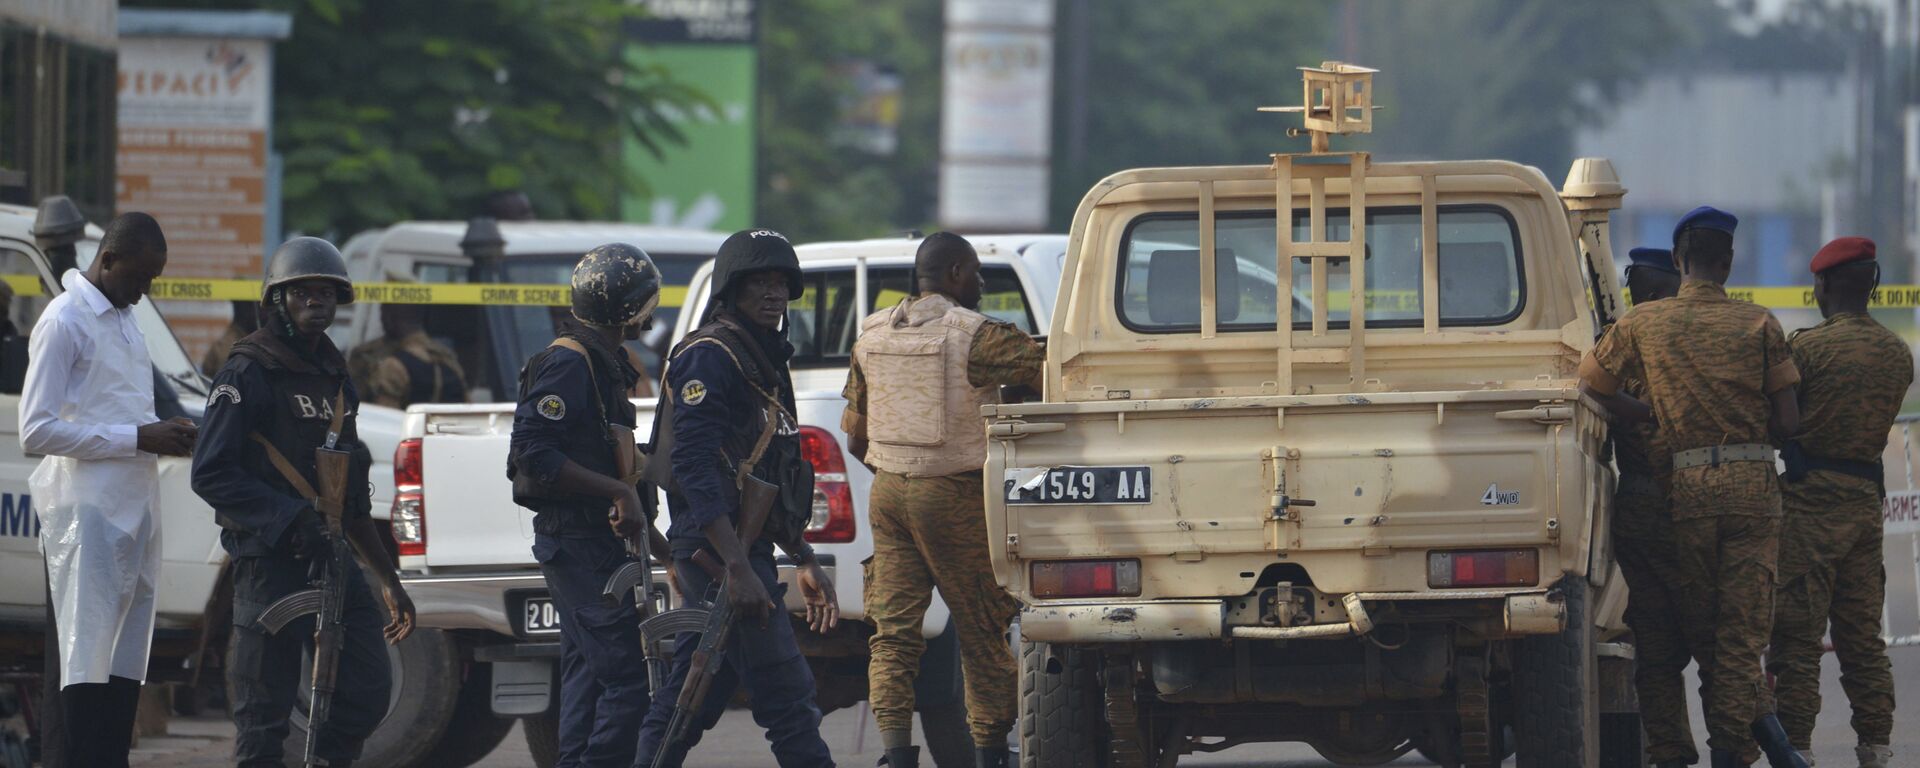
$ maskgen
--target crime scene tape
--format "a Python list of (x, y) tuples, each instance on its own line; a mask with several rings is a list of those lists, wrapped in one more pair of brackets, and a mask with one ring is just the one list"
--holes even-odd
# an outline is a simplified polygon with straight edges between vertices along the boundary
[[(571, 286), (551, 284), (378, 283), (355, 283), (356, 302), (441, 305), (535, 306), (570, 306)], [(183, 278), (161, 278), (154, 282), (149, 296), (157, 300), (223, 301), (257, 301), (260, 296), (260, 282), (252, 280)], [(38, 276), (30, 275), (0, 275), (19, 297), (44, 295)], [(660, 306), (678, 307), (685, 301), (686, 286), (664, 286)]]
[[(379, 282), (355, 284), (357, 302), (435, 305), (568, 306), (571, 302), (571, 287), (563, 284), (538, 284), (398, 283)], [(156, 300), (221, 301), (249, 301), (259, 299), (260, 282), (252, 280), (187, 278), (162, 278), (155, 281), (150, 295)], [(1728, 296), (1774, 309), (1817, 309), (1811, 286), (1733, 287), (1727, 287)], [(1883, 285), (1873, 294), (1871, 309), (1920, 309), (1920, 285)], [(1369, 309), (1383, 311), (1418, 311), (1419, 293), (1411, 290), (1377, 290), (1366, 293)], [(11, 273), (0, 277), (19, 297), (44, 295), (38, 276)], [(660, 306), (677, 307), (685, 303), (686, 286), (664, 286)], [(1350, 295), (1343, 290), (1329, 293), (1329, 309), (1337, 311), (1346, 310)], [(884, 291), (874, 306), (888, 306), (906, 295), (897, 291)], [(996, 295), (991, 298), (1004, 309), (1016, 309), (1021, 297)]]

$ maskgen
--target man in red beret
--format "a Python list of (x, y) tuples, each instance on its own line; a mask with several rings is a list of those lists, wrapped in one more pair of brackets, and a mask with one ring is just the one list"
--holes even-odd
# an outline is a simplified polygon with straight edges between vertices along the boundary
[(1813, 259), (1814, 293), (1825, 322), (1795, 334), (1789, 346), (1802, 377), (1798, 394), (1803, 432), (1783, 452), (1788, 468), (1783, 480), (1784, 521), (1779, 556), (1775, 617), (1768, 668), (1776, 677), (1777, 712), (1795, 749), (1808, 753), (1820, 699), (1821, 640), (1830, 627), (1858, 740), (1857, 755), (1863, 768), (1890, 766), (1894, 695), (1890, 666), (1880, 631), (1885, 592), (1882, 547), (1883, 472), (1880, 460), (1890, 430), (1913, 378), (1913, 358), (1902, 339), (1870, 317), (1866, 309), (1880, 278), (1873, 240), (1844, 236), (1825, 245)]

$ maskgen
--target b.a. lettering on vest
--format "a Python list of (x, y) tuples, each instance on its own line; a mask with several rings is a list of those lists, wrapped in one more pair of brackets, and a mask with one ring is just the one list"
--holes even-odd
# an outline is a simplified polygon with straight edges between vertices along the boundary
[(943, 295), (932, 295), (908, 301), (871, 315), (865, 321), (854, 350), (868, 385), (867, 424), (870, 463), (882, 470), (915, 477), (934, 477), (980, 470), (985, 463), (987, 442), (979, 407), (999, 402), (998, 387), (971, 387), (966, 369), (974, 340), (989, 318), (981, 313), (961, 307)]
[(324, 398), (317, 401), (305, 394), (293, 394), (294, 409), (300, 419), (331, 420), (334, 414), (332, 403)]

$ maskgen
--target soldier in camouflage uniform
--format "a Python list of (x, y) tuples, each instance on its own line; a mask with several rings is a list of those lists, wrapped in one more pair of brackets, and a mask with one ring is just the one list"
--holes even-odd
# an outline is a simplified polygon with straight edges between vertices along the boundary
[[(370, 402), (403, 410), (414, 403), (464, 403), (468, 399), (462, 370), (454, 351), (428, 336), (425, 330), (425, 306), (388, 303), (380, 307), (383, 337), (357, 345), (348, 358), (349, 374)], [(396, 282), (413, 282), (409, 277), (389, 273), (389, 280)]]
[[(1619, 476), (1611, 525), (1616, 557), (1631, 591), (1624, 619), (1633, 633), (1635, 652), (1635, 688), (1648, 741), (1647, 757), (1659, 766), (1694, 764), (1699, 756), (1690, 728), (1683, 674), (1691, 659), (1682, 628), (1681, 598), (1677, 591), (1682, 582), (1666, 492), (1672, 463), (1652, 424), (1623, 425), (1613, 431), (1615, 460)], [(1628, 289), (1635, 307), (1675, 296), (1682, 281), (1668, 249), (1634, 248), (1627, 272)], [(1628, 379), (1621, 384), (1627, 395), (1646, 401), (1647, 387), (1640, 379)]]
[[(1754, 737), (1767, 725), (1777, 728), (1760, 661), (1771, 631), (1775, 565), (1779, 539), (1781, 503), (1771, 443), (1798, 431), (1798, 414), (1792, 387), (1800, 380), (1779, 324), (1765, 308), (1727, 298), (1723, 285), (1732, 267), (1733, 216), (1705, 207), (1684, 217), (1675, 232), (1675, 262), (1686, 278), (1676, 298), (1632, 307), (1581, 363), (1582, 388), (1604, 404), (1617, 419), (1631, 423), (1657, 417), (1660, 435), (1673, 455), (1670, 495), (1683, 613), (1697, 619), (1685, 623), (1689, 647), (1702, 666), (1702, 689), (1713, 767), (1750, 765), (1762, 751)], [(1623, 381), (1644, 380), (1652, 408), (1621, 393)], [(1782, 736), (1771, 745), (1798, 759)], [(1769, 750), (1776, 765), (1790, 764)]]
[(1005, 637), (1018, 603), (998, 586), (991, 569), (985, 525), (982, 470), (986, 456), (985, 431), (979, 418), (980, 405), (999, 402), (999, 386), (1037, 387), (1044, 355), (1038, 343), (1011, 325), (978, 313), (983, 286), (977, 253), (965, 239), (944, 231), (925, 238), (916, 255), (919, 294), (867, 318), (851, 361), (843, 425), (856, 456), (875, 470), (869, 510), (875, 553), (866, 564), (864, 603), (877, 631), (870, 640), (869, 697), (886, 752), (883, 764), (901, 768), (917, 766), (918, 748), (911, 745), (914, 680), (925, 645), (920, 627), (936, 586), (950, 608), (959, 636), (968, 718), (980, 767), (1008, 765), (1007, 737), (1016, 717), (1016, 668)]
[(1905, 342), (1867, 315), (1868, 300), (1880, 277), (1872, 240), (1844, 236), (1823, 247), (1812, 261), (1816, 297), (1826, 322), (1796, 334), (1791, 341), (1792, 356), (1803, 377), (1799, 395), (1804, 430), (1786, 451), (1787, 471), (1783, 491), (1786, 514), (1781, 546), (1775, 623), (1768, 667), (1775, 677), (1780, 718), (1793, 745), (1803, 752), (1810, 751), (1812, 731), (1820, 706), (1821, 640), (1831, 622), (1834, 649), (1842, 671), (1841, 683), (1851, 704), (1861, 767), (1882, 768), (1889, 765), (1894, 703), (1893, 680), (1880, 630), (1885, 590), (1882, 545), (1882, 450), (1912, 379), (1913, 360)]

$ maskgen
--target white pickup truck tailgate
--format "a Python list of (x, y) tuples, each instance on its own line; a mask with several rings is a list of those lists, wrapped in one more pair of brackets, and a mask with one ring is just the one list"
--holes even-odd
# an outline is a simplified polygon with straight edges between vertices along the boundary
[(493, 569), (536, 565), (531, 553), (533, 512), (511, 502), (511, 487), (505, 475), (513, 415), (513, 403), (475, 406), (418, 406), (410, 416), (427, 418), (422, 447), (425, 522), (428, 544), (424, 566), (430, 569), (486, 566)]

